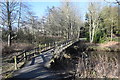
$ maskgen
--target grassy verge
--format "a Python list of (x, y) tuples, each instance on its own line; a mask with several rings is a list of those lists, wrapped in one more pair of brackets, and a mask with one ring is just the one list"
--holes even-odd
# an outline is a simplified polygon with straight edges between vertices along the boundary
[(86, 50), (89, 51), (102, 51), (115, 52), (120, 52), (120, 47), (119, 49), (120, 45), (120, 42), (111, 41), (109, 42), (98, 44), (92, 44), (88, 46)]

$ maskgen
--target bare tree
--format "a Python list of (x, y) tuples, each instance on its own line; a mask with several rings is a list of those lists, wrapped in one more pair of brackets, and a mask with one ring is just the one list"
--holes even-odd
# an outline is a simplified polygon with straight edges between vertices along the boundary
[[(100, 10), (98, 4), (96, 3), (91, 2), (89, 5), (88, 11), (89, 10), (88, 16), (89, 30), (89, 38), (91, 44), (94, 40), (95, 33), (96, 33), (98, 28), (99, 22), (99, 12)], [(98, 12), (98, 10), (99, 10), (99, 11)]]
[[(8, 46), (11, 46), (12, 39), (13, 39), (18, 36), (17, 35), (13, 30), (13, 28), (17, 28), (17, 33), (19, 29), (22, 25), (24, 21), (25, 19), (26, 21), (26, 15), (25, 14), (28, 14), (29, 10), (27, 5), (25, 4), (24, 4), (18, 0), (3, 0), (5, 1), (0, 3), (1, 11), (2, 12), (0, 16), (1, 20), (2, 18), (2, 23), (0, 23), (0, 24), (5, 25), (3, 26), (8, 28), (8, 33), (9, 31), (8, 36)], [(22, 12), (23, 14), (21, 14)]]
[(1, 17), (3, 21), (5, 24), (6, 27), (7, 25), (9, 33), (8, 36), (8, 46), (11, 46), (12, 36), (12, 27), (15, 22), (15, 21), (17, 17), (18, 6), (18, 2), (16, 1), (5, 0), (5, 1), (0, 3), (0, 4), (2, 8), (2, 13)]
[(50, 33), (51, 31), (52, 33), (53, 34), (58, 36), (62, 36), (68, 38), (66, 39), (77, 38), (79, 36), (80, 30), (80, 25), (81, 27), (80, 23), (81, 23), (80, 17), (77, 12), (76, 10), (75, 12), (74, 6), (72, 6), (70, 2), (64, 2), (60, 8), (56, 8), (54, 7), (48, 10), (49, 12), (48, 11), (49, 15), (48, 13), (48, 19), (47, 21), (48, 27), (45, 27), (50, 29), (48, 29)]
[(21, 17), (21, 12), (22, 6), (22, 2), (20, 2), (19, 5), (18, 18), (18, 27), (17, 32), (19, 30)]

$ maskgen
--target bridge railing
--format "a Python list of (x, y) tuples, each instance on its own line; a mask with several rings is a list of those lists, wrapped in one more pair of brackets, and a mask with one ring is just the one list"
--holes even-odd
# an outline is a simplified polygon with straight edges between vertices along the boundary
[(44, 46), (41, 46), (41, 45), (33, 49), (27, 50), (22, 50), (14, 52), (16, 53), (20, 53), (18, 54), (17, 54), (14, 56), (13, 57), (11, 60), (15, 62), (14, 63), (12, 67), (11, 65), (12, 70), (13, 71), (8, 74), (8, 76), (7, 74), (5, 78), (9, 78), (14, 72), (14, 71), (18, 69), (23, 65), (25, 64), (25, 62), (33, 58), (33, 57), (37, 57), (35, 56), (39, 55), (48, 50), (53, 49), (55, 53), (55, 51), (58, 47), (59, 51), (61, 48), (61, 52), (63, 47), (66, 48), (68, 47), (66, 46), (68, 46), (76, 41), (77, 40), (67, 40), (65, 41), (55, 42), (47, 44), (44, 44)]
[(15, 55), (13, 59), (14, 59), (14, 65), (16, 71), (19, 67), (18, 66), (19, 63), (24, 62), (24, 63), (28, 60), (29, 60), (37, 55), (38, 55), (43, 52), (50, 49), (55, 47), (55, 43), (49, 43), (48, 45), (46, 44), (42, 47), (39, 46), (39, 47), (32, 49), (28, 50), (24, 50), (19, 53), (21, 54)]
[(14, 58), (14, 66), (16, 71), (19, 67), (18, 66), (19, 63), (24, 62), (24, 63), (28, 60), (29, 60), (37, 55), (41, 54), (41, 53), (53, 48), (56, 48), (54, 49), (58, 48), (58, 50), (59, 48), (58, 53), (60, 49), (62, 51), (63, 48), (68, 48), (66, 47), (70, 46), (70, 44), (74, 43), (74, 40), (66, 40), (68, 41), (58, 42), (50, 43), (47, 45), (48, 44), (43, 44), (45, 45), (41, 47), (41, 46), (38, 47), (33, 49), (27, 50), (20, 51), (22, 52), (18, 55), (15, 55)]
[(80, 41), (80, 39), (75, 39), (77, 40), (73, 39), (75, 40), (69, 40), (59, 43), (58, 43), (57, 47), (54, 48), (53, 56), (52, 57), (47, 63), (45, 66), (45, 67), (49, 68), (51, 65), (51, 63), (54, 63), (56, 58), (59, 58), (61, 56), (61, 52), (62, 52), (69, 47), (73, 45), (75, 44), (73, 43), (76, 43)]

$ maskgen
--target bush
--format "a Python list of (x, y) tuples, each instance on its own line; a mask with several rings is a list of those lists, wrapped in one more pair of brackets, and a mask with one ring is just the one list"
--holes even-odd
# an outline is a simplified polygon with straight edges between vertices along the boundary
[(8, 47), (6, 44), (2, 49), (2, 54), (4, 55), (9, 54), (15, 50), (11, 47)]
[(102, 43), (110, 41), (112, 39), (109, 37), (102, 37), (99, 42), (100, 43)]

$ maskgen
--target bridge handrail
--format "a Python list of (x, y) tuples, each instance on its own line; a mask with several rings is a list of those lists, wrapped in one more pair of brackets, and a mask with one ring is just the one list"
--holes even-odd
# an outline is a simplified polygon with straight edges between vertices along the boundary
[(54, 58), (60, 55), (61, 52), (73, 44), (79, 41), (81, 39), (71, 39), (73, 40), (68, 40), (59, 45), (54, 52), (54, 57), (52, 58)]
[(24, 63), (27, 59), (28, 60), (31, 58), (35, 57), (37, 53), (41, 53), (52, 48), (60, 48), (61, 50), (61, 46), (64, 47), (68, 45), (72, 42), (74, 43), (76, 40), (65, 40), (67, 41), (59, 42), (49, 43), (47, 46), (46, 44), (42, 47), (40, 47), (40, 46), (32, 49), (26, 50), (21, 51), (21, 53), (17, 55), (14, 56), (14, 62), (15, 70), (17, 70), (18, 69), (17, 64), (18, 64), (23, 61)]
[(24, 63), (26, 61), (29, 56), (35, 57), (36, 52), (37, 53), (40, 53), (54, 47), (54, 44), (51, 45), (50, 42), (48, 46), (45, 44), (45, 46), (41, 47), (37, 47), (33, 49), (26, 50), (22, 50), (20, 54), (16, 55), (13, 57), (14, 61), (15, 70), (17, 70), (18, 69), (17, 64), (18, 64), (24, 60)]
[[(23, 63), (24, 61), (23, 66), (27, 60), (27, 58), (31, 59), (28, 57), (33, 56), (31, 58), (35, 57), (36, 52), (39, 52), (41, 55), (41, 53), (50, 49), (54, 49), (58, 47), (61, 48), (59, 47), (64, 47), (70, 44), (71, 41), (73, 43), (77, 40), (68, 40), (64, 41), (57, 42), (51, 43), (50, 44), (49, 42), (48, 47), (45, 43), (44, 46), (41, 47), (41, 46), (36, 47), (36, 48), (25, 50), (20, 50), (13, 53), (21, 53), (12, 57), (14, 58), (12, 58), (14, 61), (14, 66), (10, 66), (13, 67), (14, 67), (15, 70), (11, 70), (13, 71), (7, 75), (6, 74), (6, 78), (10, 77), (14, 72), (16, 70), (19, 68), (18, 65), (19, 63), (23, 61)], [(39, 55), (39, 54), (38, 53), (38, 55)]]

